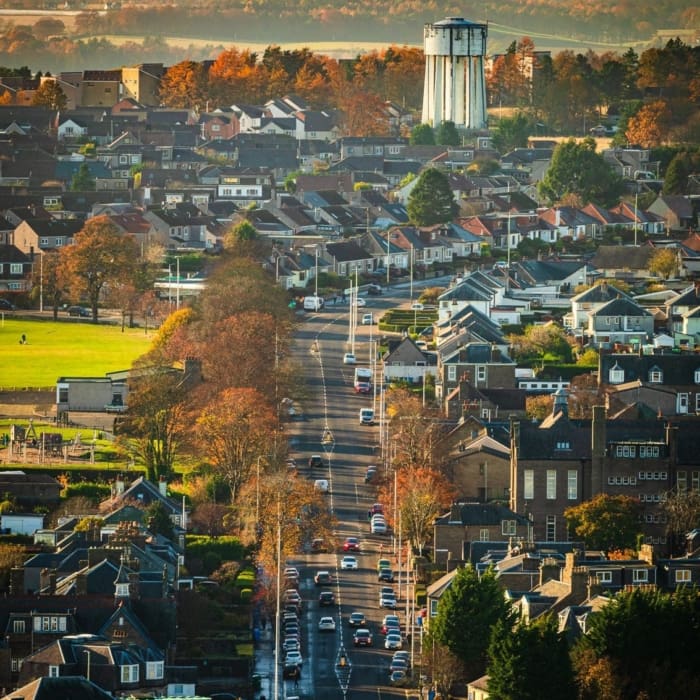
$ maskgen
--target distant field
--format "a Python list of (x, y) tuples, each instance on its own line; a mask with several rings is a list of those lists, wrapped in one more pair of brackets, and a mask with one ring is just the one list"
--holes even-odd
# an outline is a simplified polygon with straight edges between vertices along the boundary
[[(4, 322), (0, 322), (0, 389), (43, 388), (54, 387), (59, 376), (104, 376), (105, 372), (128, 369), (134, 360), (147, 350), (153, 337), (152, 333), (146, 335), (143, 329), (126, 329), (123, 334), (119, 326), (94, 325), (87, 322), (53, 322), (34, 320), (20, 320), (6, 316)], [(23, 345), (19, 342), (22, 334), (26, 335), (27, 344)]]

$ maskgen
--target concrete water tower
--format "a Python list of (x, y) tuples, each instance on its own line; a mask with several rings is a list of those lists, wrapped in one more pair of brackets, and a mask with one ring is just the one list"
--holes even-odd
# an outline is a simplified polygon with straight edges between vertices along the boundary
[(484, 67), (487, 37), (487, 25), (474, 23), (458, 17), (449, 17), (435, 23), (424, 25), (425, 74), (422, 121), (436, 127), (444, 121), (453, 121), (458, 128), (480, 129), (487, 127), (486, 97)]

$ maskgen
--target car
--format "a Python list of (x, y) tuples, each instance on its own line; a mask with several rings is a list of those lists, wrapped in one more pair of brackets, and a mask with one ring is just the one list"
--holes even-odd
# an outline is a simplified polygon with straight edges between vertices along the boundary
[(375, 503), (371, 506), (371, 510), (370, 508), (372, 514), (383, 514), (384, 510), (383, 504), (379, 503)]
[(387, 534), (387, 528), (386, 523), (382, 520), (376, 520), (371, 522), (371, 534)]
[(400, 659), (404, 659), (407, 664), (407, 668), (410, 668), (411, 664), (410, 663), (410, 652), (406, 650), (402, 651), (395, 651), (394, 656), (393, 654), (392, 660)]
[(332, 606), (335, 602), (335, 594), (331, 591), (322, 591), (319, 596), (319, 606)]
[(406, 673), (408, 670), (408, 663), (405, 659), (401, 658), (393, 657), (390, 666), (390, 672), (398, 670), (404, 671)]
[(387, 568), (381, 568), (378, 573), (378, 581), (385, 581), (390, 583), (394, 581), (394, 575), (392, 570)]
[(379, 599), (379, 603), (380, 607), (392, 609), (396, 609), (396, 597), (392, 592), (391, 596), (385, 593), (380, 595)]
[[(288, 665), (286, 663), (283, 669), (283, 679), (290, 679), (294, 680), (300, 677), (300, 669), (298, 665), (293, 663)], [(289, 700), (289, 695), (287, 699)]]
[(363, 299), (358, 297), (355, 301), (355, 306), (359, 307), (363, 307), (366, 306), (366, 301)]
[(68, 307), (67, 311), (69, 316), (80, 317), (90, 317), (91, 313), (90, 309), (82, 306), (77, 305), (73, 305)]
[(301, 653), (298, 651), (291, 651), (286, 654), (285, 659), (285, 666), (290, 665), (294, 665), (301, 666), (303, 663), (303, 659)]
[(358, 559), (354, 556), (345, 556), (341, 561), (341, 570), (358, 570)]
[(327, 494), (330, 490), (329, 482), (325, 479), (316, 479), (314, 482), (314, 490), (318, 492)]
[(377, 468), (374, 466), (368, 466), (364, 478), (364, 483), (373, 483), (377, 476)]
[(284, 626), (292, 624), (298, 624), (298, 615), (294, 612), (284, 612), (283, 615), (282, 622)]
[(323, 460), (320, 454), (312, 454), (309, 459), (308, 464), (310, 469), (320, 468), (323, 467)]
[(348, 621), (349, 626), (354, 627), (362, 627), (366, 625), (366, 621), (365, 616), (362, 612), (356, 611), (349, 616)]
[(285, 654), (291, 651), (300, 651), (300, 647), (299, 640), (295, 637), (286, 637), (282, 644), (282, 649), (285, 653)]
[(400, 687), (404, 686), (408, 684), (409, 680), (408, 676), (406, 672), (402, 670), (397, 670), (391, 672), (389, 680), (390, 685)]
[(325, 570), (319, 570), (314, 577), (314, 582), (316, 586), (323, 585), (332, 585), (333, 581), (332, 577), (329, 571)]
[(370, 408), (361, 408), (359, 414), (359, 421), (360, 425), (374, 425), (374, 420), (375, 414), (374, 409)]
[(334, 618), (328, 616), (324, 616), (319, 619), (318, 626), (318, 631), (328, 631), (335, 632), (336, 628), (336, 624)]
[(295, 472), (297, 469), (296, 459), (290, 458), (285, 461), (287, 470), (290, 472)]
[(386, 614), (383, 619), (380, 629), (383, 635), (387, 633), (386, 627), (387, 623), (395, 623), (396, 625), (400, 625), (400, 620), (398, 615), (394, 614)]
[(328, 551), (328, 546), (323, 538), (314, 538), (311, 543), (311, 551), (319, 553), (323, 553)]
[(374, 323), (374, 318), (373, 314), (369, 313), (370, 314), (363, 314), (361, 321), (362, 326), (363, 325), (373, 325)]
[(381, 586), (379, 590), (380, 594), (395, 595), (394, 589), (390, 586)]
[(343, 551), (351, 551), (360, 552), (360, 546), (359, 541), (357, 537), (347, 537), (343, 545)]
[(12, 311), (16, 309), (16, 306), (11, 302), (6, 299), (2, 298), (0, 298), (0, 310), (3, 311)]
[(377, 296), (382, 294), (382, 288), (380, 285), (376, 284), (370, 284), (367, 290), (368, 295)]
[(365, 628), (360, 628), (355, 631), (353, 638), (353, 642), (354, 646), (372, 646), (373, 641), (371, 633), (369, 629)]
[(382, 568), (391, 568), (391, 562), (389, 559), (385, 558), (380, 558), (377, 562), (377, 569), (378, 573)]
[(355, 354), (351, 353), (345, 353), (343, 356), (343, 364), (348, 365), (355, 365), (356, 363), (356, 358)]
[(302, 601), (301, 597), (299, 593), (296, 589), (287, 589), (284, 593), (284, 597), (285, 603), (289, 603), (299, 605)]
[(384, 645), (385, 649), (392, 650), (400, 650), (402, 647), (402, 638), (400, 634), (395, 632), (390, 632), (386, 636)]
[(415, 302), (411, 304), (411, 310), (418, 311), (423, 311), (424, 309), (424, 304), (423, 304), (419, 302)]
[(385, 631), (382, 633), (385, 635), (393, 634), (397, 634), (401, 635), (401, 631), (400, 624), (397, 622), (392, 621), (387, 623), (384, 627)]
[(285, 579), (299, 579), (299, 570), (295, 567), (285, 567), (283, 575)]

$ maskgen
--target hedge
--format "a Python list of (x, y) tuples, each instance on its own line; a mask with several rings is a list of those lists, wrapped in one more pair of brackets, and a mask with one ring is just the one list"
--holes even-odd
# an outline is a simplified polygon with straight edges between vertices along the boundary
[(237, 537), (229, 536), (224, 536), (216, 538), (202, 535), (187, 535), (186, 540), (186, 555), (203, 560), (207, 554), (216, 555), (223, 561), (231, 560), (238, 561), (246, 557), (246, 548)]
[(70, 483), (62, 490), (61, 494), (63, 498), (82, 497), (95, 501), (101, 501), (109, 497), (111, 493), (111, 488), (109, 484), (90, 482), (81, 482), (77, 483)]

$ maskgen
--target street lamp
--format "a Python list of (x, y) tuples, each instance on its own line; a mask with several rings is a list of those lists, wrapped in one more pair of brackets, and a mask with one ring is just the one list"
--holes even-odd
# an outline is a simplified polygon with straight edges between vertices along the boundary
[(180, 306), (180, 256), (176, 256), (176, 310), (179, 310)]

